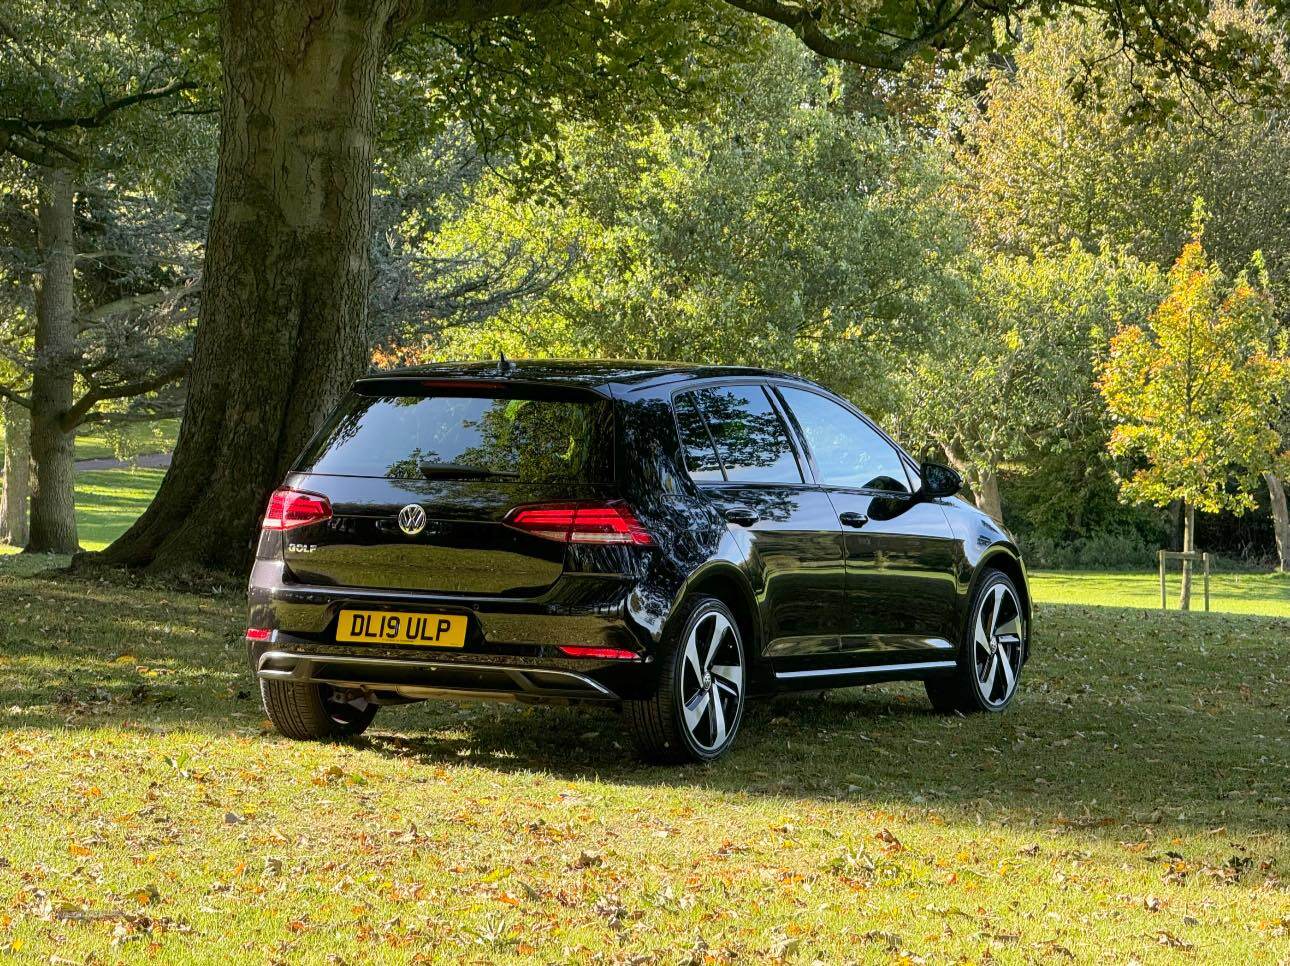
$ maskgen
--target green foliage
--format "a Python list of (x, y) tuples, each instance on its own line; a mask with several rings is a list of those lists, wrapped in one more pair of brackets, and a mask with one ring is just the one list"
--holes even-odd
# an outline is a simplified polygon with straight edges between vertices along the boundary
[(479, 328), (454, 333), (430, 351), (447, 356), (496, 354), (634, 356), (775, 366), (806, 372), (882, 410), (889, 393), (883, 385), (893, 354), (917, 346), (947, 319), (965, 287), (955, 271), (964, 240), (959, 220), (940, 202), (939, 154), (893, 128), (848, 113), (839, 102), (836, 72), (811, 62), (794, 45), (780, 42), (705, 119), (668, 127), (650, 123), (607, 138), (600, 129), (570, 128), (565, 138), (568, 204), (510, 203), (503, 188), (481, 194), (468, 219), (450, 228), (441, 240), (467, 249), (502, 233), (548, 249), (580, 251), (579, 264), (540, 298)]
[(940, 446), (960, 465), (992, 474), (1007, 462), (1030, 462), (1043, 453), (1064, 461), (1086, 437), (1100, 433), (1101, 408), (1092, 385), (1094, 369), (1109, 333), (1122, 323), (1142, 320), (1156, 296), (1159, 278), (1153, 268), (1117, 251), (1088, 252), (1075, 242), (1067, 250), (1033, 256), (985, 255), (973, 276), (971, 301), (966, 312), (913, 361), (900, 419), (906, 439)]
[[(1290, 282), (1290, 182), (1283, 174), (1290, 166), (1290, 135), (1284, 98), (1238, 99), (1225, 91), (1201, 97), (1175, 79), (1164, 86), (1170, 98), (1185, 99), (1185, 108), (1164, 119), (1141, 113), (1142, 79), (1116, 51), (1096, 22), (1065, 19), (1029, 31), (1012, 69), (983, 71), (984, 91), (956, 107), (964, 138), (956, 157), (962, 169), (960, 203), (973, 222), (979, 243), (992, 250), (1021, 254), (1061, 250), (1076, 240), (1091, 250), (1108, 243), (1163, 267), (1170, 263), (1189, 236), (1190, 199), (1201, 194), (1211, 205), (1206, 244), (1226, 271), (1239, 270), (1257, 249), (1264, 251), (1275, 290)], [(1220, 10), (1214, 15), (1244, 29), (1263, 30), (1254, 11)], [(1283, 58), (1272, 61), (1284, 73)]]
[(87, 170), (108, 170), (119, 180), (142, 182), (152, 187), (184, 176), (194, 153), (207, 153), (213, 148), (212, 92), (218, 82), (214, 22), (211, 10), (181, 10), (168, 3), (61, 0), (8, 0), (0, 14), (0, 89), (5, 95), (0, 111), (0, 155), (7, 149), (28, 162)]
[(1139, 456), (1146, 462), (1121, 483), (1126, 498), (1161, 505), (1179, 499), (1204, 512), (1249, 510), (1255, 503), (1245, 488), (1254, 485), (1257, 474), (1275, 462), (1282, 441), (1274, 425), (1279, 413), (1279, 400), (1290, 381), (1290, 363), (1283, 340), (1275, 340), (1271, 302), (1256, 271), (1253, 282), (1245, 272), (1230, 281), (1204, 251), (1200, 223), (1169, 274), (1167, 295), (1150, 317), (1150, 325), (1123, 324), (1112, 340), (1110, 354), (1102, 366), (1099, 388), (1116, 423), (1110, 438), (1110, 451), (1117, 456)]
[(568, 124), (607, 127), (648, 117), (671, 120), (703, 109), (711, 95), (724, 89), (731, 64), (758, 57), (769, 27), (763, 22), (740, 16), (724, 4), (705, 0), (575, 0), (558, 4), (521, 4), (523, 16), (486, 18), (463, 23), (421, 23), (400, 37), (391, 54), (377, 112), (384, 129), (386, 154), (411, 154), (446, 130), (468, 129), (482, 153), (503, 162), (505, 180), (520, 194), (561, 192), (556, 175), (566, 150), (561, 128)]

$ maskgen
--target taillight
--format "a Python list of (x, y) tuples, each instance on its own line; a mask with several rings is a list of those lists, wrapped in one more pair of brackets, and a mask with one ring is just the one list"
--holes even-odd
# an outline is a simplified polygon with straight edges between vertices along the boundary
[(293, 490), (289, 488), (279, 488), (271, 495), (262, 525), (263, 530), (287, 530), (327, 521), (332, 518), (332, 509), (329, 501), (325, 496)]
[(249, 641), (265, 641), (271, 639), (272, 631), (268, 628), (249, 627), (245, 632), (245, 638)]
[(505, 518), (506, 525), (539, 537), (568, 543), (653, 545), (652, 538), (624, 502), (617, 501), (599, 503), (554, 503), (516, 507)]

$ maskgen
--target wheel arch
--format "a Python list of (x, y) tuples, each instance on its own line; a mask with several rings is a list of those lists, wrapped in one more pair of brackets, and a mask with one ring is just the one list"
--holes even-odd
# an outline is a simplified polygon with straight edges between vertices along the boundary
[(679, 613), (684, 601), (697, 595), (712, 596), (722, 601), (732, 611), (745, 646), (745, 657), (751, 668), (760, 668), (762, 664), (761, 651), (764, 637), (760, 613), (750, 582), (744, 573), (731, 563), (716, 561), (695, 571), (680, 588), (672, 609), (673, 614)]
[(965, 599), (963, 620), (966, 634), (967, 621), (971, 619), (971, 603), (975, 598), (977, 590), (987, 571), (992, 570), (1000, 571), (1011, 579), (1020, 596), (1025, 615), (1026, 634), (1023, 661), (1029, 657), (1033, 632), (1033, 604), (1025, 568), (1018, 552), (1008, 545), (1000, 543), (988, 548), (979, 560), (975, 563)]

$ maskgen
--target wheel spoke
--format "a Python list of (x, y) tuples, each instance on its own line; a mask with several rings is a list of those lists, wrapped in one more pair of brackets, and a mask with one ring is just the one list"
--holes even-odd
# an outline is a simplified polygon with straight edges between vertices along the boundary
[(691, 634), (686, 646), (684, 655), (686, 663), (694, 675), (696, 685), (701, 683), (703, 673), (698, 656), (697, 627), (695, 632)]
[(1005, 621), (996, 628), (994, 632), (997, 637), (1001, 637), (1006, 636), (1019, 638), (1021, 633), (1020, 616), (1014, 615)]
[(992, 636), (997, 633), (997, 624), (1004, 592), (1004, 588), (1002, 584), (997, 584), (993, 589), (993, 606), (987, 636)]
[(982, 681), (982, 691), (986, 700), (992, 700), (992, 697), (1000, 660), (999, 655), (996, 654), (991, 656), (986, 675)]
[(977, 647), (987, 654), (989, 653), (989, 641), (982, 624), (982, 620), (984, 616), (984, 606), (981, 611), (977, 616), (974, 632), (974, 641)]
[(723, 703), (719, 695), (714, 691), (709, 692), (713, 723), (712, 727), (713, 733), (711, 747), (715, 747), (726, 741), (727, 727)]
[(1004, 674), (1004, 696), (1010, 695), (1015, 683), (1015, 676), (1008, 653), (1000, 651), (1000, 661)]
[(738, 665), (713, 665), (710, 669), (714, 679), (714, 686), (725, 688), (730, 695), (737, 695), (742, 688), (743, 676), (743, 668)]
[(692, 734), (697, 736), (697, 727), (711, 704), (711, 692), (705, 691), (700, 691), (684, 704), (684, 715), (687, 727)]
[(713, 614), (713, 626), (703, 665), (705, 671), (710, 669), (725, 635), (730, 629), (730, 623), (720, 614)]

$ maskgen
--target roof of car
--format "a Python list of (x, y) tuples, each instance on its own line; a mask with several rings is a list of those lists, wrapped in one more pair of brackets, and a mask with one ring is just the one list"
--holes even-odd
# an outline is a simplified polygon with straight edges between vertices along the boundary
[(723, 366), (661, 361), (621, 360), (572, 360), (558, 359), (518, 360), (500, 359), (495, 361), (460, 363), (441, 363), (371, 372), (362, 380), (401, 378), (494, 378), (600, 387), (612, 384), (637, 386), (667, 380), (672, 377), (706, 378), (728, 376), (748, 376), (797, 378), (778, 371), (752, 367)]

